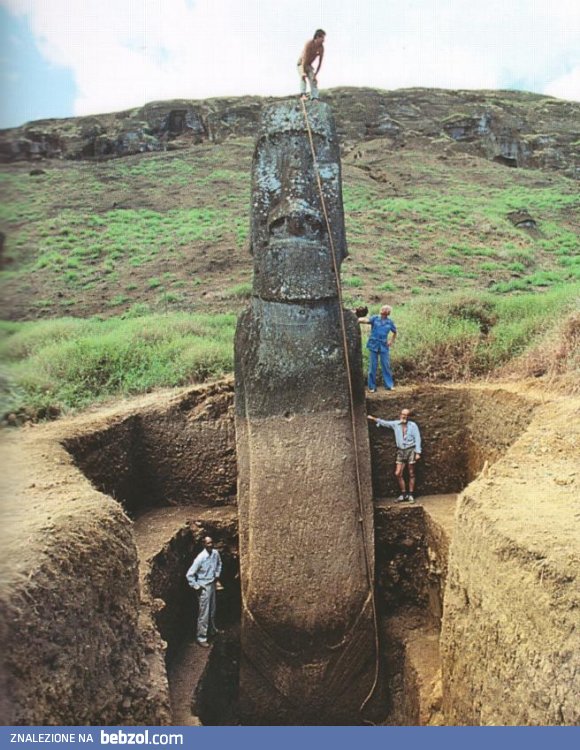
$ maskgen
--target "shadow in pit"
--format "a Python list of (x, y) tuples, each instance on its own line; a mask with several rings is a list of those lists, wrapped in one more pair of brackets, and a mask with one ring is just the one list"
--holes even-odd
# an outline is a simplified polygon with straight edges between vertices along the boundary
[[(233, 518), (228, 525), (206, 523), (195, 527), (195, 539), (190, 529), (182, 530), (152, 562), (151, 587), (156, 599), (165, 603), (155, 617), (162, 636), (168, 643), (167, 666), (171, 689), (175, 723), (185, 723), (193, 717), (203, 725), (234, 725), (240, 723), (237, 710), (240, 651), (240, 598), (237, 549), (237, 527)], [(422, 505), (398, 507), (384, 503), (375, 508), (376, 566), (376, 600), (379, 613), (380, 659), (379, 679), (372, 698), (361, 717), (361, 723), (413, 725), (437, 721), (439, 706), (436, 691), (439, 665), (438, 640), (449, 538)], [(211, 533), (224, 561), (224, 590), (218, 594), (218, 625), (224, 632), (217, 637), (210, 651), (200, 649), (194, 642), (195, 598), (187, 586), (177, 589), (170, 586), (171, 582), (184, 577), (171, 566), (181, 566), (181, 572), (200, 548), (204, 533)], [(455, 496), (446, 496), (445, 502), (452, 505)]]
[(240, 629), (239, 624), (228, 627), (217, 639), (209, 655), (205, 669), (193, 693), (192, 713), (200, 718), (202, 725), (218, 726), (239, 725), (238, 698), (239, 688), (240, 654)]
[(387, 725), (422, 725), (443, 723), (439, 643), (448, 554), (451, 539), (453, 511), (456, 500), (456, 494), (424, 498), (425, 505), (403, 506), (385, 502), (375, 505), (376, 600), (380, 623), (381, 656), (383, 668), (387, 715), (383, 723)]
[(168, 668), (180, 652), (183, 643), (195, 642), (195, 626), (197, 619), (197, 597), (186, 581), (186, 573), (196, 555), (203, 549), (202, 537), (209, 535), (213, 537), (215, 547), (220, 553), (223, 565), (221, 579), (224, 588), (217, 595), (217, 624), (220, 629), (229, 628), (239, 623), (241, 606), (239, 578), (239, 560), (237, 530), (237, 523), (233, 519), (219, 522), (205, 521), (201, 524), (180, 529), (151, 561), (149, 572), (145, 581), (151, 597), (155, 600), (154, 621), (161, 636), (167, 643), (166, 660)]
[[(166, 665), (170, 676), (188, 644), (192, 645), (197, 614), (195, 597), (184, 578), (205, 534), (211, 534), (224, 562), (224, 590), (218, 597), (218, 626), (229, 631), (213, 648), (198, 687), (188, 685), (187, 712), (191, 715), (192, 694), (196, 689), (195, 710), (206, 724), (235, 724), (240, 607), (237, 523), (235, 507), (235, 437), (231, 412), (231, 388), (216, 387), (203, 395), (196, 392), (172, 407), (170, 413), (129, 416), (92, 433), (80, 434), (63, 442), (76, 464), (98, 489), (116, 498), (134, 520), (159, 514), (169, 519), (146, 554), (140, 547), (141, 564), (146, 570), (143, 582), (149, 591), (153, 621), (167, 644)], [(381, 620), (381, 688), (377, 693), (386, 724), (438, 724), (438, 637), (445, 581), (449, 538), (422, 506), (402, 507), (378, 504), (375, 510), (376, 594)], [(493, 464), (508, 448), (531, 420), (532, 405), (507, 392), (423, 387), (404, 392), (381, 394), (367, 401), (367, 412), (386, 419), (395, 417), (401, 405), (411, 405), (424, 437), (423, 457), (419, 467), (419, 490), (432, 495), (459, 491), (478, 475), (486, 461)], [(393, 439), (389, 431), (370, 429), (370, 439), (373, 487), (376, 498), (399, 494), (393, 475)]]

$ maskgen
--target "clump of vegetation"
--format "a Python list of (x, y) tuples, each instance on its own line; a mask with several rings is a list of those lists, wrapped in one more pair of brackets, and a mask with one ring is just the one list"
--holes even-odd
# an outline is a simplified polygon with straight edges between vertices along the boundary
[(529, 348), (520, 356), (510, 361), (500, 372), (503, 377), (528, 378), (547, 377), (552, 386), (558, 387), (570, 393), (580, 393), (580, 312), (574, 310), (566, 317), (538, 343)]
[(226, 297), (231, 297), (239, 299), (248, 299), (251, 295), (253, 290), (253, 286), (251, 282), (242, 282), (229, 289), (226, 293)]
[(133, 314), (121, 319), (56, 319), (39, 322), (3, 323), (0, 327), (0, 358), (4, 363), (0, 381), (0, 407), (3, 414), (12, 413), (38, 418), (78, 409), (107, 398), (145, 392), (153, 388), (178, 386), (224, 375), (233, 369), (233, 337), (235, 326), (235, 315), (189, 315), (182, 313), (140, 316), (134, 308)]
[[(234, 314), (210, 315), (178, 313), (152, 314), (146, 304), (135, 304), (122, 318), (90, 319), (61, 318), (36, 322), (7, 322), (0, 324), (0, 358), (4, 363), (0, 378), (0, 409), (3, 415), (13, 413), (24, 418), (44, 418), (84, 407), (107, 398), (145, 392), (154, 388), (180, 386), (231, 373), (233, 369), (233, 341), (236, 319)], [(580, 284), (557, 287), (543, 293), (502, 296), (473, 292), (448, 296), (414, 297), (407, 305), (395, 308), (393, 314), (399, 333), (392, 355), (395, 377), (403, 381), (450, 381), (488, 374), (532, 349), (549, 329), (556, 329), (560, 321), (572, 314), (554, 357), (560, 371), (579, 366), (580, 319), (571, 313), (578, 306)], [(548, 360), (544, 356), (542, 368), (548, 368)]]
[(405, 380), (444, 381), (464, 379), (486, 375), (522, 354), (550, 329), (557, 327), (560, 320), (577, 307), (580, 294), (580, 283), (559, 286), (542, 293), (499, 296), (480, 292), (463, 292), (448, 296), (414, 297), (403, 307), (395, 308), (392, 315), (400, 332), (391, 356), (395, 378)]
[(448, 313), (449, 317), (475, 322), (479, 327), (481, 333), (487, 335), (498, 319), (498, 315), (494, 310), (494, 301), (489, 297), (485, 297), (481, 295), (466, 295), (458, 297), (452, 297), (448, 305)]

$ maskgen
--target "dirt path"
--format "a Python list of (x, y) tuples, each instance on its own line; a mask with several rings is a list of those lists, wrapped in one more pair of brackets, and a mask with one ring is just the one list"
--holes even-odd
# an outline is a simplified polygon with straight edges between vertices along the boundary
[(176, 655), (168, 671), (168, 676), (172, 716), (174, 725), (185, 726), (201, 726), (201, 721), (192, 711), (193, 695), (206, 667), (211, 649), (202, 649), (197, 644), (189, 642), (184, 644)]

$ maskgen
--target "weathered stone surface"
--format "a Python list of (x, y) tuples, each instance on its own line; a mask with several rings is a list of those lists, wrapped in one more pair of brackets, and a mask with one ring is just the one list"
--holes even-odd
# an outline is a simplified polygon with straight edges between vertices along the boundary
[[(254, 259), (254, 299), (239, 321), (235, 345), (236, 375), (236, 423), (242, 590), (242, 647), (240, 698), (244, 721), (255, 723), (359, 723), (360, 708), (371, 687), (374, 672), (372, 495), (358, 326), (353, 314), (347, 314), (347, 336), (354, 395), (354, 440), (332, 251), (318, 190), (312, 155), (301, 107), (296, 101), (265, 110), (254, 159), (251, 242)], [(346, 253), (338, 146), (330, 107), (321, 104), (308, 107), (318, 164), (338, 265)]]
[[(356, 140), (386, 138), (386, 148), (396, 148), (412, 137), (446, 138), (454, 149), (521, 168), (560, 170), (572, 178), (580, 178), (580, 164), (578, 152), (580, 105), (546, 96), (510, 91), (451, 91), (418, 88), (387, 91), (365, 88), (336, 88), (324, 92), (324, 98), (336, 111), (337, 129), (343, 148), (349, 149)], [(192, 145), (205, 141), (218, 143), (227, 139), (254, 135), (263, 110), (277, 100), (271, 98), (247, 97), (201, 100), (182, 99), (149, 103), (133, 110), (81, 118), (43, 120), (0, 132), (0, 161), (46, 158), (78, 159), (124, 155), (148, 148), (129, 151), (122, 148), (123, 134), (140, 130), (145, 122), (147, 133), (159, 141), (159, 147), (171, 146), (173, 137)], [(120, 149), (115, 148), (121, 137)], [(145, 140), (141, 146), (151, 146)]]

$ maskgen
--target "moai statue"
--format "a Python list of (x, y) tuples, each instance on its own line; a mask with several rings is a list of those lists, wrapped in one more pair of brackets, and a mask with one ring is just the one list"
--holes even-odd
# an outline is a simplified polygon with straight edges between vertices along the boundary
[[(359, 329), (355, 314), (344, 311), (354, 402), (352, 415), (332, 249), (301, 104), (288, 101), (265, 109), (254, 155), (252, 180), (251, 249), (254, 259), (253, 295), (250, 307), (239, 318), (235, 342), (236, 419), (242, 609), (240, 703), (242, 721), (255, 724), (354, 724), (362, 722), (361, 708), (373, 685), (376, 658), (373, 595), (374, 556), (371, 476)], [(327, 104), (308, 107), (315, 152), (338, 266), (347, 254), (342, 201), (340, 155), (332, 113)]]

